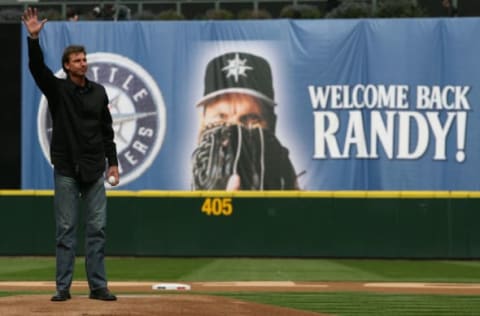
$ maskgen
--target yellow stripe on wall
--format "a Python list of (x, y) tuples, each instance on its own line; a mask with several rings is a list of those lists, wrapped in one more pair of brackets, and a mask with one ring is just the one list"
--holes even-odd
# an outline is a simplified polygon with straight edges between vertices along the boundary
[[(407, 199), (438, 198), (480, 198), (480, 191), (168, 191), (150, 190), (132, 191), (108, 190), (106, 196), (113, 197), (139, 197), (146, 198), (169, 197), (185, 198), (206, 197), (216, 197), (275, 198), (378, 198), (403, 198)], [(0, 190), (0, 196), (53, 196), (53, 190)]]

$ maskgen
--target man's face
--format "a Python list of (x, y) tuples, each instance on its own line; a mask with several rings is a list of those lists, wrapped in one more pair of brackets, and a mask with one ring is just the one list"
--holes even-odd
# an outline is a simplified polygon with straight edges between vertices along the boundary
[(269, 127), (262, 111), (262, 104), (255, 98), (248, 95), (237, 93), (231, 93), (216, 98), (212, 101), (204, 106), (204, 109), (202, 127), (212, 124), (226, 123), (231, 124), (237, 124), (249, 127), (258, 127), (267, 128)]
[(68, 71), (71, 76), (76, 76), (80, 77), (85, 76), (86, 73), (88, 68), (87, 63), (86, 55), (83, 53), (73, 53), (69, 55), (69, 61), (64, 65), (65, 67)]

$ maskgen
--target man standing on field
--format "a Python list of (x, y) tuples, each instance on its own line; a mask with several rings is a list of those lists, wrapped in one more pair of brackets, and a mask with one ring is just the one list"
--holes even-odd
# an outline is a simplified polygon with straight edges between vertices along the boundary
[[(72, 45), (65, 48), (62, 58), (62, 67), (67, 75), (66, 79), (57, 78), (45, 64), (39, 38), (40, 33), (47, 19), (39, 21), (36, 9), (28, 8), (24, 13), (22, 19), (28, 33), (28, 50), (30, 71), (37, 85), (47, 99), (53, 127), (50, 156), (54, 169), (55, 194), (54, 204), (56, 227), (56, 293), (50, 300), (55, 301), (65, 301), (71, 298), (70, 291), (74, 269), (77, 230), (80, 199), (84, 201), (86, 207), (85, 211), (86, 223), (85, 263), (91, 299), (110, 301), (116, 300), (116, 296), (110, 293), (107, 284), (104, 257), (107, 200), (105, 190), (104, 177), (115, 179), (110, 184), (114, 186), (119, 183), (118, 163), (111, 115), (108, 107), (109, 101), (104, 87), (86, 78), (87, 66), (86, 52), (83, 46)], [(107, 161), (108, 169), (104, 175)]]

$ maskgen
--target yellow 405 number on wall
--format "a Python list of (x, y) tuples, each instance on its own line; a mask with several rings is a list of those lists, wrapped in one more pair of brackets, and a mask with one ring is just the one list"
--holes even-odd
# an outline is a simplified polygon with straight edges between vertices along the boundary
[(202, 205), (201, 211), (207, 215), (222, 216), (228, 216), (232, 215), (233, 211), (232, 198), (206, 198)]

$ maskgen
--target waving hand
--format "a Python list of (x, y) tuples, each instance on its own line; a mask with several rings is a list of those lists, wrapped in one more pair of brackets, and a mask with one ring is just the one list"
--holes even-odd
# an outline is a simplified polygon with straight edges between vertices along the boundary
[(47, 19), (44, 19), (40, 21), (38, 19), (37, 9), (33, 7), (33, 9), (29, 7), (24, 12), (23, 17), (22, 15), (22, 20), (27, 30), (32, 38), (38, 38), (38, 36), (44, 25), (47, 21)]

